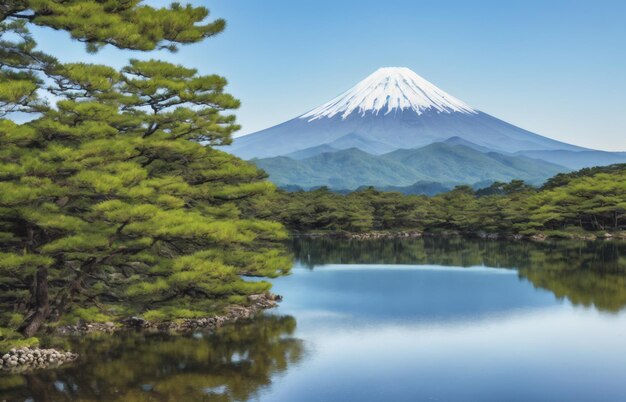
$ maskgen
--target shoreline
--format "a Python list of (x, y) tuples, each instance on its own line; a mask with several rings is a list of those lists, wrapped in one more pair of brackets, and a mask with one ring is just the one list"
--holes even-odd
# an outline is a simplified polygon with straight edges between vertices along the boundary
[(586, 234), (569, 233), (565, 232), (557, 234), (552, 234), (540, 233), (529, 235), (505, 233), (480, 232), (462, 232), (453, 230), (436, 232), (426, 232), (412, 229), (410, 230), (386, 230), (362, 232), (316, 232), (292, 233), (291, 237), (328, 238), (333, 238), (353, 240), (367, 240), (415, 238), (434, 237), (447, 238), (456, 237), (472, 239), (495, 240), (522, 241), (542, 242), (550, 240), (579, 240), (586, 241), (609, 240), (626, 240), (626, 232), (584, 233)]
[[(283, 297), (270, 293), (247, 296), (251, 304), (247, 306), (234, 305), (227, 308), (224, 314), (211, 316), (202, 318), (160, 322), (149, 321), (138, 317), (129, 317), (116, 322), (96, 323), (82, 322), (75, 325), (69, 325), (61, 326), (51, 331), (52, 335), (63, 337), (78, 337), (90, 334), (112, 334), (125, 331), (144, 331), (150, 333), (186, 334), (195, 331), (203, 331), (212, 332), (225, 325), (234, 323), (240, 320), (249, 319), (266, 310), (277, 307)], [(21, 373), (33, 370), (55, 368), (76, 361), (79, 357), (77, 353), (51, 348), (25, 347), (23, 348), (13, 348), (5, 352), (0, 352), (0, 372), (15, 373)]]
[(205, 330), (212, 331), (226, 324), (233, 323), (239, 320), (250, 318), (258, 313), (278, 306), (278, 301), (283, 300), (281, 296), (270, 293), (247, 296), (251, 303), (247, 306), (234, 305), (227, 308), (225, 314), (200, 318), (161, 322), (149, 321), (139, 317), (129, 317), (116, 322), (96, 323), (82, 322), (76, 325), (68, 325), (59, 327), (54, 330), (54, 335), (65, 336), (82, 336), (97, 333), (113, 333), (128, 330), (138, 330), (151, 332), (185, 333), (197, 330)]

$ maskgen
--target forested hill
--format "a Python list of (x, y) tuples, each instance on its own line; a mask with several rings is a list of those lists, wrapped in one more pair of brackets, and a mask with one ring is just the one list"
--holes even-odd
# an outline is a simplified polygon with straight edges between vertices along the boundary
[(357, 148), (324, 152), (311, 156), (307, 155), (308, 150), (301, 151), (296, 157), (281, 156), (262, 159), (255, 159), (251, 161), (269, 174), (270, 180), (279, 186), (297, 186), (307, 189), (324, 186), (334, 189), (356, 189), (364, 185), (379, 187), (396, 186), (410, 186), (419, 181), (435, 182), (444, 185), (451, 183), (450, 188), (456, 184), (473, 184), (481, 182), (505, 181), (520, 179), (533, 184), (543, 183), (546, 179), (560, 172), (568, 172), (568, 168), (542, 160), (493, 152), (483, 152), (466, 145), (443, 142), (439, 142), (415, 149), (400, 149), (381, 155), (373, 155)]
[(271, 217), (283, 223), (293, 232), (362, 232), (382, 230), (456, 231), (463, 233), (488, 233), (529, 235), (540, 234), (562, 237), (604, 235), (608, 232), (618, 232), (626, 229), (626, 165), (613, 165), (607, 167), (584, 169), (576, 172), (554, 176), (541, 188), (532, 187), (521, 181), (498, 183), (477, 192), (467, 186), (460, 186), (450, 191), (432, 197), (409, 195), (393, 192), (381, 192), (371, 188), (360, 190), (344, 195), (334, 193), (325, 188), (307, 192), (281, 193), (273, 195), (274, 200), (255, 206), (269, 209)]

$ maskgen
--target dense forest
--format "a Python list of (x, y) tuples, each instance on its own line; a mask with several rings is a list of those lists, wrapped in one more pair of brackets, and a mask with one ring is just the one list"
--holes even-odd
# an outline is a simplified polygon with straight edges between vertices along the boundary
[(30, 31), (31, 27), (68, 31), (74, 41), (83, 42), (90, 53), (107, 46), (136, 51), (169, 50), (213, 36), (225, 29), (224, 20), (207, 21), (207, 8), (172, 4), (170, 8), (155, 9), (138, 1), (44, 0), (11, 0), (0, 3), (0, 350), (12, 345), (38, 344), (37, 335), (45, 328), (78, 321), (105, 322), (136, 315), (152, 321), (202, 317), (220, 312), (225, 306), (250, 303), (248, 295), (265, 293), (271, 285), (265, 281), (244, 281), (243, 275), (274, 276), (287, 272), (291, 266), (281, 242), (287, 235), (279, 223), (259, 219), (241, 205), (275, 190), (259, 169), (213, 147), (230, 143), (232, 133), (239, 128), (229, 111), (239, 107), (239, 101), (224, 91), (228, 81), (219, 75), (200, 75), (196, 70), (159, 60), (131, 60), (120, 71), (105, 65), (60, 62), (46, 49), (39, 49)]
[(517, 179), (508, 183), (495, 183), (489, 187), (476, 191), (468, 186), (459, 186), (451, 191), (430, 197), (378, 191), (370, 188), (346, 194), (335, 193), (325, 188), (307, 192), (281, 192), (255, 201), (251, 207), (258, 213), (281, 222), (294, 232), (354, 232), (415, 230), (431, 232), (451, 231), (466, 234), (533, 235), (538, 234), (560, 237), (588, 236), (619, 232), (626, 227), (626, 165), (614, 165), (606, 167), (589, 168), (571, 173), (559, 174), (551, 178), (540, 188), (530, 186)]

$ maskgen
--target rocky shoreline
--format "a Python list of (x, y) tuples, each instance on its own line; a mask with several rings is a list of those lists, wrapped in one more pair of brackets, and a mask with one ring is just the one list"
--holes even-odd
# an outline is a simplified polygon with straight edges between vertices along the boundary
[(422, 232), (414, 230), (409, 231), (382, 231), (360, 232), (323, 232), (301, 233), (296, 233), (292, 235), (295, 237), (311, 237), (348, 239), (361, 240), (389, 239), (404, 238), (419, 238), (425, 236), (426, 234)]
[(384, 231), (372, 231), (374, 232), (354, 233), (349, 233), (346, 238), (358, 240), (383, 239), (410, 238), (419, 238), (424, 236), (424, 233), (419, 231), (402, 231), (398, 232)]
[[(99, 333), (111, 334), (119, 331), (130, 330), (137, 330), (150, 332), (185, 333), (196, 331), (213, 331), (225, 325), (241, 320), (250, 318), (264, 310), (274, 308), (283, 297), (269, 293), (249, 296), (250, 306), (231, 306), (223, 315), (194, 319), (187, 319), (168, 322), (152, 322), (139, 317), (132, 317), (115, 322), (97, 323), (82, 322), (76, 325), (69, 325), (56, 328), (52, 333), (61, 336), (80, 336)], [(78, 358), (77, 354), (67, 351), (61, 351), (54, 349), (30, 348), (13, 349), (0, 356), (0, 371), (23, 372), (37, 369), (54, 368), (66, 363), (74, 361)]]
[(65, 336), (79, 336), (96, 333), (112, 333), (125, 330), (141, 330), (151, 332), (161, 332), (184, 333), (199, 330), (212, 331), (226, 324), (232, 323), (242, 319), (247, 319), (264, 310), (276, 307), (282, 296), (271, 294), (262, 294), (252, 295), (248, 297), (251, 303), (249, 306), (233, 306), (227, 309), (226, 314), (209, 317), (193, 319), (186, 319), (174, 321), (158, 322), (149, 321), (139, 317), (130, 317), (116, 322), (96, 323), (82, 322), (75, 325), (62, 326), (55, 329), (55, 334)]
[(587, 233), (583, 234), (569, 233), (554, 235), (539, 233), (532, 235), (512, 234), (508, 234), (485, 232), (479, 232), (465, 233), (453, 230), (438, 232), (423, 232), (415, 230), (409, 230), (407, 231), (382, 231), (360, 232), (336, 232), (314, 233), (299, 233), (293, 235), (299, 237), (323, 237), (356, 240), (400, 239), (405, 238), (438, 237), (456, 237), (477, 238), (487, 240), (510, 240), (514, 241), (527, 240), (537, 242), (543, 242), (548, 240), (563, 239), (591, 241), (617, 239), (626, 240), (626, 232), (610, 233)]

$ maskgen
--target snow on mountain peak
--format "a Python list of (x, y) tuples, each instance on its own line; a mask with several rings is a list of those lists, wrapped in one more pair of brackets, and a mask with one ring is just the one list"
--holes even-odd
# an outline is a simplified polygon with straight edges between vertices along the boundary
[(325, 117), (330, 118), (338, 114), (344, 119), (355, 112), (364, 115), (369, 112), (376, 114), (383, 112), (385, 115), (398, 110), (411, 109), (419, 115), (428, 110), (433, 110), (439, 113), (448, 113), (457, 112), (470, 114), (478, 112), (465, 103), (440, 89), (408, 68), (404, 67), (385, 67), (378, 70), (349, 90), (330, 101), (301, 116), (301, 119), (315, 120)]

